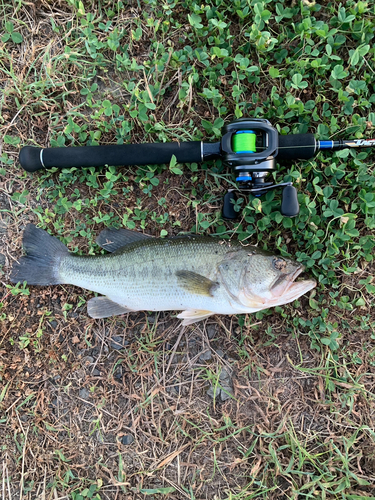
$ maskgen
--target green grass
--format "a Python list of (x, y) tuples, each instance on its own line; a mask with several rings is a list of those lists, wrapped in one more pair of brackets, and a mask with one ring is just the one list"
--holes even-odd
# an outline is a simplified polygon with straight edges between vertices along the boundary
[[(0, 40), (0, 134), (3, 139), (1, 152), (0, 210), (6, 233), (0, 224), (0, 251), (8, 260), (0, 272), (2, 279), (0, 357), (0, 431), (3, 438), (0, 472), (4, 498), (67, 498), (76, 499), (148, 498), (293, 499), (374, 499), (375, 442), (373, 425), (375, 348), (374, 283), (375, 179), (372, 150), (321, 153), (311, 160), (279, 165), (272, 177), (279, 182), (292, 181), (299, 191), (300, 215), (292, 220), (280, 214), (281, 193), (273, 190), (260, 198), (241, 196), (237, 203), (240, 218), (234, 223), (221, 218), (222, 196), (235, 183), (232, 174), (223, 163), (179, 164), (39, 171), (34, 174), (25, 173), (16, 161), (21, 147), (27, 144), (45, 147), (201, 140), (216, 142), (224, 125), (240, 117), (266, 118), (283, 134), (312, 132), (319, 140), (375, 137), (375, 8), (372, 2), (298, 2), (246, 0), (197, 2), (174, 0), (26, 2), (0, 2), (1, 21)], [(164, 237), (190, 231), (236, 238), (298, 259), (319, 283), (315, 291), (290, 305), (236, 318), (219, 318), (181, 333), (176, 319), (163, 314), (150, 318), (147, 313), (100, 322), (87, 319), (85, 304), (90, 294), (69, 286), (40, 289), (9, 285), (7, 278), (12, 259), (20, 255), (21, 233), (30, 221), (58, 236), (73, 252), (98, 253), (95, 237), (104, 226), (125, 227)], [(219, 374), (228, 364), (234, 371), (234, 396), (224, 403), (207, 395), (209, 385), (220, 386)], [(114, 351), (108, 338), (125, 333), (130, 343), (126, 350)], [(128, 447), (118, 442), (122, 435), (133, 434), (136, 442)], [(198, 356), (208, 347), (214, 352), (211, 360), (202, 363)], [(75, 398), (86, 386), (90, 393), (89, 403)], [(217, 329), (212, 340), (207, 332), (213, 324)], [(225, 359), (214, 353), (222, 348)]]

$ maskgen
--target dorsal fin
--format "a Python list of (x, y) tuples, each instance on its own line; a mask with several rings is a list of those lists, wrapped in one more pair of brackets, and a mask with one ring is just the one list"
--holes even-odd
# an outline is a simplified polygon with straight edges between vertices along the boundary
[(101, 247), (109, 252), (113, 252), (125, 246), (126, 245), (134, 242), (151, 238), (151, 236), (141, 233), (123, 228), (118, 229), (110, 228), (106, 228), (100, 233), (96, 239), (96, 243)]

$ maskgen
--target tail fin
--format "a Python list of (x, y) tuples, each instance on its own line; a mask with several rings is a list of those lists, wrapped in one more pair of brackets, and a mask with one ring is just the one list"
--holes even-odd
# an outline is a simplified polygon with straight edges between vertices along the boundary
[(59, 276), (59, 264), (62, 256), (68, 254), (69, 252), (65, 245), (56, 238), (50, 235), (44, 230), (36, 228), (36, 226), (30, 224), (27, 225), (23, 235), (23, 246), (27, 255), (20, 258), (19, 262), (14, 264), (11, 272), (10, 281), (14, 283), (26, 281), (30, 285), (49, 285), (63, 283)]

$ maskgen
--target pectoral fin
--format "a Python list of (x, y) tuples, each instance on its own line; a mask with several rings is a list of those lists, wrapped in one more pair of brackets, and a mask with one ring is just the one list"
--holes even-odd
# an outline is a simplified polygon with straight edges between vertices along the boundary
[(104, 295), (99, 297), (95, 297), (89, 300), (87, 304), (87, 311), (89, 316), (96, 319), (103, 318), (120, 315), (132, 312), (132, 310), (118, 304), (114, 302)]
[(179, 280), (179, 285), (190, 293), (200, 295), (211, 297), (213, 296), (213, 292), (219, 285), (219, 283), (213, 281), (199, 274), (195, 273), (191, 271), (182, 270), (175, 273)]
[(182, 325), (186, 326), (195, 323), (204, 319), (216, 313), (210, 311), (204, 310), (185, 310), (176, 317), (182, 320), (183, 318)]
[(104, 249), (109, 252), (113, 252), (121, 248), (130, 243), (151, 238), (151, 236), (135, 231), (124, 229), (126, 228), (114, 229), (106, 228), (100, 233), (96, 239), (96, 243)]

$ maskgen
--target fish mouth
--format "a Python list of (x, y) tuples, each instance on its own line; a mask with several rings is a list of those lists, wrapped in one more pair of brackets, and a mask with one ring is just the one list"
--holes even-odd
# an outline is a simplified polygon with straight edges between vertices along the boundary
[(304, 271), (305, 267), (301, 264), (293, 272), (284, 275), (277, 280), (267, 293), (258, 295), (247, 289), (241, 291), (238, 298), (239, 302), (247, 307), (252, 309), (253, 312), (272, 307), (280, 306), (292, 302), (312, 289), (318, 284), (315, 280), (307, 280), (295, 281), (300, 274)]
[(282, 277), (278, 279), (271, 289), (272, 301), (282, 300), (282, 303), (292, 302), (315, 287), (318, 283), (314, 280), (306, 280), (296, 281), (297, 277), (306, 269), (303, 265), (300, 265), (294, 272)]
[(305, 267), (303, 265), (299, 265), (292, 273), (282, 275), (278, 277), (271, 287), (270, 291), (273, 297), (275, 296), (279, 296), (285, 292), (295, 281), (300, 274), (304, 271)]

